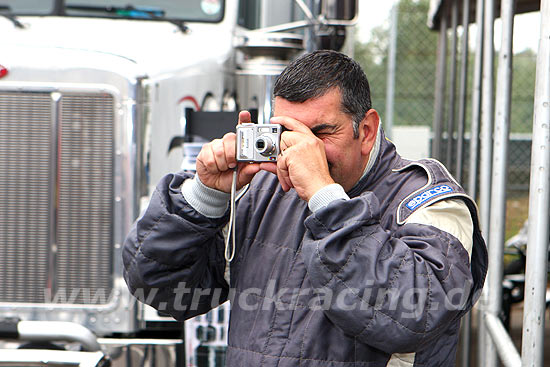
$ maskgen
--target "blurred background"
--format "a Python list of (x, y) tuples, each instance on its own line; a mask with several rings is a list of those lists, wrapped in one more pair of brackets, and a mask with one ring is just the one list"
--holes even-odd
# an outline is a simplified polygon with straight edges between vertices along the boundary
[[(400, 0), (383, 2), (366, 1), (359, 4), (359, 22), (355, 31), (354, 55), (366, 72), (370, 83), (373, 106), (379, 113), (384, 124), (388, 122), (387, 90), (389, 85), (390, 45), (395, 34), (395, 58), (393, 120), (393, 127), (419, 126), (431, 129), (434, 117), (435, 86), (438, 34), (427, 27), (427, 17), (430, 0)], [(540, 12), (515, 15), (514, 26), (514, 51), (509, 164), (506, 239), (510, 238), (520, 229), (528, 215), (528, 198), (535, 81), (535, 72), (540, 20)], [(465, 162), (469, 161), (469, 134), (472, 115), (471, 106), (472, 81), (474, 72), (475, 43), (476, 25), (469, 25), (470, 41), (466, 113)], [(499, 18), (495, 22), (495, 53), (499, 52), (501, 22)], [(454, 150), (451, 161), (443, 161), (452, 173), (456, 173), (456, 154)], [(469, 169), (465, 164), (462, 184), (468, 190)], [(458, 53), (460, 58), (463, 29), (459, 26)], [(449, 57), (447, 71), (451, 68)], [(447, 87), (446, 101), (450, 91)], [(443, 140), (449, 139), (444, 133)], [(445, 149), (442, 156), (447, 157)]]

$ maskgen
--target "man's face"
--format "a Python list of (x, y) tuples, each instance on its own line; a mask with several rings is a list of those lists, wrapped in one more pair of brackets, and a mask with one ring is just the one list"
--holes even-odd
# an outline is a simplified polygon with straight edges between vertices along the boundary
[(359, 137), (354, 140), (351, 116), (341, 111), (341, 94), (338, 88), (332, 88), (323, 96), (300, 103), (290, 102), (280, 97), (275, 97), (274, 110), (273, 116), (286, 116), (298, 120), (307, 126), (317, 137), (323, 141), (331, 177), (335, 182), (340, 184), (348, 192), (360, 178), (367, 163), (370, 150), (374, 141), (371, 136), (366, 139), (366, 135), (372, 135), (365, 126), (366, 119), (360, 124)]

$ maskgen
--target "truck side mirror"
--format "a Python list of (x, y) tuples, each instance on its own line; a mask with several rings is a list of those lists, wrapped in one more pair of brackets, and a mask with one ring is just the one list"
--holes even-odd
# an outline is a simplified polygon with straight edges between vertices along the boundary
[(340, 24), (345, 25), (345, 23), (354, 24), (356, 20), (358, 7), (358, 0), (321, 0), (321, 11), (325, 18), (329, 21), (336, 21), (343, 22)]

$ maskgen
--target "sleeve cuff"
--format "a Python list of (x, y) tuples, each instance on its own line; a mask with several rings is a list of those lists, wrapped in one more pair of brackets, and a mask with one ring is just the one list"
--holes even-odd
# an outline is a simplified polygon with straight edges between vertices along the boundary
[(214, 189), (208, 187), (203, 184), (198, 177), (198, 174), (192, 179), (185, 180), (181, 187), (182, 194), (186, 201), (199, 213), (209, 218), (219, 218), (223, 216), (227, 209), (230, 198), (230, 194)]
[(348, 200), (350, 199), (341, 185), (335, 183), (326, 186), (316, 192), (310, 199), (308, 203), (309, 209), (314, 213), (319, 210), (327, 206), (331, 202), (335, 200), (341, 199)]

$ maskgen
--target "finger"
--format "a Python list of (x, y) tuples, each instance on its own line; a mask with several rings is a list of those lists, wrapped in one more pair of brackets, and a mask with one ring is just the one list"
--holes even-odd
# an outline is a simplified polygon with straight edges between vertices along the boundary
[(283, 191), (287, 192), (288, 191), (293, 187), (290, 177), (286, 160), (288, 159), (283, 156), (279, 156), (279, 158), (277, 162), (277, 175), (282, 187)]
[(255, 163), (253, 164), (245, 163), (241, 163), (242, 164), (239, 164), (238, 174), (239, 172), (237, 183), (238, 181), (237, 188), (238, 189), (239, 189), (243, 186), (249, 183), (255, 175), (257, 173), (260, 171), (260, 164)]
[(202, 165), (207, 172), (211, 174), (215, 174), (219, 173), (218, 168), (215, 161), (212, 150), (211, 143), (208, 143), (203, 146), (197, 157), (197, 169), (199, 169), (199, 165)]
[(299, 132), (291, 131), (285, 131), (281, 134), (280, 143), (281, 154), (285, 154), (283, 152), (292, 146), (299, 143), (299, 142), (304, 140), (304, 136), (303, 133)]
[(283, 125), (287, 129), (292, 131), (305, 133), (313, 135), (309, 127), (306, 126), (306, 125), (299, 121), (290, 117), (284, 116), (278, 116), (276, 117), (272, 117), (270, 120), (271, 123)]
[(232, 169), (232, 168), (236, 167), (237, 163), (236, 156), (236, 142), (235, 133), (226, 133), (222, 139), (226, 162), (228, 167)]
[(281, 187), (283, 190), (283, 191), (287, 192), (293, 187), (289, 181), (289, 179), (287, 175), (286, 177), (280, 172), (282, 171), (278, 171), (277, 174), (277, 176), (281, 185)]
[(238, 122), (239, 124), (246, 123), (250, 123), (251, 121), (251, 115), (249, 111), (245, 110), (241, 111), (240, 110)]
[(222, 139), (216, 139), (211, 142), (211, 148), (215, 163), (219, 172), (224, 172), (229, 169), (228, 164), (226, 157), (225, 149), (224, 144)]
[(284, 132), (281, 134), (279, 146), (280, 151), (280, 155), (283, 155), (285, 150), (291, 145), (285, 140), (285, 135), (283, 135), (287, 132)]
[(277, 174), (277, 164), (273, 162), (263, 162), (265, 163), (260, 163), (260, 169), (274, 174)]

